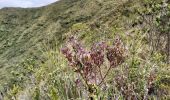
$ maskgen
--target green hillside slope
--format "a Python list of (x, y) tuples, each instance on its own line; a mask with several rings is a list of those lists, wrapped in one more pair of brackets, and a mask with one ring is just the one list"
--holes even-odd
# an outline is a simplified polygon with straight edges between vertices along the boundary
[[(122, 35), (134, 33), (139, 35), (136, 36), (147, 35), (144, 40), (147, 47), (152, 49), (146, 48), (142, 51), (146, 53), (144, 61), (145, 60), (150, 57), (150, 53), (154, 55), (153, 51), (161, 55), (160, 61), (157, 60), (156, 66), (164, 66), (161, 68), (169, 79), (169, 65), (167, 68), (166, 64), (168, 51), (167, 52), (168, 45), (166, 32), (168, 31), (166, 30), (163, 32), (166, 34), (162, 34), (162, 31), (158, 30), (157, 19), (161, 12), (167, 12), (157, 6), (162, 5), (162, 0), (96, 0), (61, 0), (57, 2), (44, 7), (36, 8), (6, 8), (0, 9), (0, 91), (3, 91), (5, 94), (10, 91), (14, 90), (14, 95), (16, 94), (21, 99), (22, 92), (17, 91), (25, 91), (30, 88), (34, 88), (35, 93), (38, 86), (42, 84), (49, 84), (44, 82), (44, 80), (48, 80), (49, 77), (43, 77), (43, 74), (50, 74), (58, 68), (53, 66), (60, 66), (63, 62), (66, 67), (66, 62), (62, 58), (61, 62), (50, 63), (50, 60), (59, 59), (61, 55), (58, 50), (63, 46), (69, 36), (74, 35), (78, 36), (82, 41), (84, 43), (88, 46), (95, 42), (102, 40), (112, 40), (117, 34)], [(37, 82), (35, 86), (31, 86), (28, 82), (30, 82), (32, 76), (38, 77), (39, 81), (35, 81)], [(17, 87), (19, 83), (19, 87), (15, 90), (15, 84)], [(21, 75), (24, 81), (20, 80)], [(150, 59), (152, 63), (151, 65), (155, 63)], [(169, 80), (166, 85), (169, 86)], [(51, 66), (50, 70), (47, 66)], [(44, 96), (46, 99), (48, 100), (48, 97)], [(21, 87), (21, 90), (16, 90)], [(169, 10), (169, 3), (167, 3)], [(154, 50), (148, 52), (147, 50)], [(41, 99), (44, 97), (40, 95)], [(163, 18), (168, 16), (164, 15)], [(56, 52), (54, 54), (50, 52)], [(170, 93), (170, 91), (166, 92), (166, 93)], [(144, 56), (141, 54), (142, 58)], [(50, 86), (52, 84), (49, 82)], [(161, 22), (159, 25), (161, 26)]]
[[(46, 7), (38, 8), (27, 9), (17, 8), (5, 8), (1, 10), (0, 11), (0, 34), (1, 40), (0, 38), (1, 43), (0, 50), (0, 56), (1, 76), (0, 74), (2, 80), (5, 79), (5, 81), (8, 77), (6, 74), (8, 70), (11, 71), (12, 66), (20, 62), (24, 61), (24, 59), (31, 57), (29, 56), (34, 56), (38, 59), (42, 57), (37, 53), (42, 49), (42, 44), (47, 41), (51, 44), (59, 44), (63, 42), (63, 37), (62, 37), (69, 29), (73, 24), (83, 22), (81, 23), (86, 23), (92, 21), (100, 23), (104, 20), (112, 21), (113, 19), (109, 20), (109, 16), (110, 18), (115, 15), (110, 15), (113, 13), (112, 8), (117, 9), (119, 9), (119, 5), (121, 6), (123, 2), (117, 4), (111, 1), (92, 1), (84, 0), (80, 1), (76, 0), (62, 0), (58, 2), (50, 5)], [(52, 42), (56, 42), (57, 40), (57, 43), (50, 43)], [(106, 23), (106, 21), (105, 21), (102, 23)], [(106, 9), (111, 9), (109, 10)]]

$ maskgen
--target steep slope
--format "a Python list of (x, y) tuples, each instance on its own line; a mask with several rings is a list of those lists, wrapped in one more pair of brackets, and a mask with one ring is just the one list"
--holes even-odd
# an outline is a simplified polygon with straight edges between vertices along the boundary
[[(20, 69), (21, 71), (23, 66), (19, 65), (24, 62), (28, 59), (33, 59), (33, 62), (37, 63), (36, 68), (39, 64), (43, 64), (47, 59), (42, 55), (44, 51), (47, 52), (46, 47), (54, 50), (59, 48), (65, 41), (68, 36), (76, 34), (82, 38), (86, 44), (91, 44), (95, 41), (103, 39), (112, 39), (117, 32), (119, 33), (126, 32), (124, 33), (134, 32), (135, 29), (142, 30), (142, 32), (149, 32), (148, 30), (155, 28), (155, 26), (151, 27), (152, 22), (149, 20), (151, 16), (155, 19), (156, 15), (150, 15), (150, 9), (148, 10), (146, 6), (150, 5), (147, 1), (135, 0), (99, 0), (61, 0), (57, 2), (44, 7), (36, 8), (30, 8), (26, 9), (22, 8), (4, 8), (0, 10), (0, 90), (5, 91), (3, 86), (12, 87), (17, 79), (13, 74), (15, 71), (20, 74)], [(87, 32), (81, 31), (82, 27), (84, 28), (84, 24), (90, 31)], [(163, 39), (162, 38), (163, 43), (161, 44), (166, 44), (166, 41), (162, 35)], [(162, 45), (162, 51), (165, 51), (165, 45)], [(154, 2), (158, 3), (162, 0), (156, 0)], [(75, 26), (77, 29), (73, 30)]]
[[(5, 74), (10, 72), (8, 72), (8, 70), (10, 71), (12, 67), (11, 66), (23, 61), (26, 57), (29, 58), (29, 56), (35, 56), (35, 58), (40, 58), (40, 55), (36, 53), (41, 49), (40, 43), (43, 43), (43, 41), (55, 39), (62, 39), (62, 34), (69, 29), (69, 27), (77, 21), (78, 22), (84, 21), (88, 19), (89, 19), (89, 15), (84, 12), (79, 13), (75, 11), (80, 8), (81, 1), (71, 0), (63, 0), (56, 3), (50, 5), (46, 7), (29, 9), (15, 8), (5, 8), (1, 10), (0, 11), (0, 65), (1, 69), (0, 71), (1, 75), (1, 79), (6, 79), (9, 77)], [(84, 15), (82, 18), (80, 16)], [(78, 6), (73, 6), (73, 5), (77, 5)], [(61, 42), (63, 41), (59, 41), (57, 42)], [(0, 81), (3, 82), (2, 80)]]
[[(1, 80), (6, 80), (10, 77), (5, 73), (10, 73), (13, 67), (11, 66), (14, 66), (19, 63), (24, 61), (27, 58), (31, 57), (35, 59), (41, 59), (41, 52), (43, 47), (42, 44), (49, 42), (47, 46), (49, 46), (55, 48), (55, 46), (54, 45), (62, 43), (64, 37), (61, 36), (69, 30), (69, 29), (73, 24), (82, 22), (83, 23), (91, 22), (96, 22), (102, 24), (102, 18), (104, 23), (114, 20), (115, 19), (112, 19), (114, 9), (118, 9), (116, 8), (120, 6), (126, 1), (120, 1), (121, 3), (118, 2), (102, 0), (103, 1), (93, 0), (94, 1), (88, 0), (62, 0), (58, 2), (45, 7), (39, 8), (31, 8), (27, 9), (19, 8), (4, 8), (0, 10), (0, 65), (1, 69), (0, 70), (1, 82), (3, 83), (5, 82)], [(56, 42), (57, 40), (57, 43), (53, 43), (51, 42)]]

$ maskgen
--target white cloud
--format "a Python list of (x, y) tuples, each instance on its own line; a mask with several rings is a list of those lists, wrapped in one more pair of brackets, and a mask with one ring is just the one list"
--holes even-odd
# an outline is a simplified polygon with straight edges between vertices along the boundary
[(38, 7), (42, 6), (47, 5), (56, 1), (59, 1), (57, 0), (0, 0), (0, 8), (7, 7), (25, 7), (23, 8), (32, 7)]

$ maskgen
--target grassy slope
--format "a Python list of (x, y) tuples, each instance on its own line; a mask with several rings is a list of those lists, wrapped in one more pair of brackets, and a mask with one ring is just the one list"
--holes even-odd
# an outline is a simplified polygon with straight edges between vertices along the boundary
[[(83, 38), (87, 44), (91, 44), (92, 40), (96, 41), (106, 36), (107, 39), (112, 39), (113, 34), (109, 32), (111, 31), (106, 32), (101, 30), (103, 28), (107, 29), (107, 26), (116, 28), (122, 31), (129, 31), (136, 28), (145, 28), (141, 25), (137, 25), (132, 28), (133, 24), (138, 20), (139, 15), (135, 11), (135, 9), (144, 9), (143, 5), (141, 5), (140, 0), (133, 1), (123, 0), (118, 0), (120, 1), (114, 0), (62, 0), (58, 2), (45, 7), (37, 8), (26, 9), (18, 8), (5, 8), (0, 11), (0, 81), (0, 86), (6, 83), (10, 82), (11, 78), (12, 77), (10, 73), (12, 70), (16, 70), (16, 65), (28, 58), (43, 60), (41, 56), (41, 51), (43, 51), (44, 44), (51, 48), (55, 48), (61, 45), (65, 40), (66, 36), (71, 35), (68, 33), (73, 24), (79, 23), (86, 23), (91, 29), (92, 27), (93, 32), (88, 34), (80, 34), (81, 38)], [(145, 23), (142, 24), (145, 25)]]
[(48, 46), (51, 44), (55, 44), (53, 40), (55, 39), (58, 43), (62, 43), (64, 37), (61, 36), (69, 30), (69, 29), (73, 24), (81, 22), (87, 22), (94, 21), (98, 22), (99, 20), (102, 22), (101, 18), (105, 18), (105, 20), (109, 20), (110, 19), (104, 17), (109, 17), (109, 14), (111, 14), (112, 8), (116, 9), (117, 4), (113, 4), (116, 6), (110, 6), (115, 2), (111, 0), (109, 1), (104, 0), (99, 2), (99, 1), (84, 0), (78, 1), (80, 0), (62, 0), (58, 2), (45, 7), (39, 8), (24, 9), (20, 8), (5, 8), (1, 10), (0, 11), (0, 75), (1, 80), (0, 84), (4, 83), (5, 82), (3, 81), (8, 79), (10, 75), (9, 73), (12, 69), (12, 66), (14, 66), (18, 63), (23, 61), (30, 56), (37, 59), (41, 58), (38, 52), (42, 49), (42, 48), (41, 44), (46, 43), (43, 41), (49, 41)]

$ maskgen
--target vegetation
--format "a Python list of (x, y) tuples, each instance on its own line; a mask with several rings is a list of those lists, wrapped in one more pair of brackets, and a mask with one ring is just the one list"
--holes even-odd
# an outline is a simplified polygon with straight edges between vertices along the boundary
[[(81, 79), (77, 79), (76, 82), (76, 84), (84, 87), (89, 93), (91, 99), (98, 98), (92, 96), (96, 96), (98, 91), (97, 87), (103, 88), (103, 85), (106, 85), (105, 79), (111, 69), (112, 68), (116, 67), (121, 64), (124, 60), (125, 58), (123, 54), (125, 52), (122, 46), (122, 44), (120, 40), (119, 39), (115, 40), (114, 47), (110, 47), (105, 44), (105, 42), (103, 42), (93, 45), (90, 51), (85, 50), (77, 40), (72, 37), (71, 37), (69, 42), (71, 43), (72, 48), (65, 47), (63, 48), (62, 49), (63, 54), (65, 55), (73, 69), (74, 72), (78, 73), (79, 76), (81, 76)], [(109, 62), (105, 67), (106, 68), (109, 70), (105, 71), (105, 74), (103, 74), (103, 70), (104, 68), (101, 68), (101, 65), (103, 65), (105, 59), (104, 58), (106, 55)]]
[[(96, 100), (112, 100), (117, 99), (124, 100), (134, 100), (132, 99), (147, 100), (157, 99), (160, 100), (166, 100), (170, 99), (170, 70), (169, 59), (170, 49), (169, 27), (170, 5), (169, 0), (62, 0), (47, 6), (39, 8), (29, 8), (25, 9), (21, 8), (4, 8), (0, 10), (0, 93), (0, 99), (9, 100), (85, 100), (89, 99)], [(70, 36), (77, 37), (75, 38), (70, 37)]]

